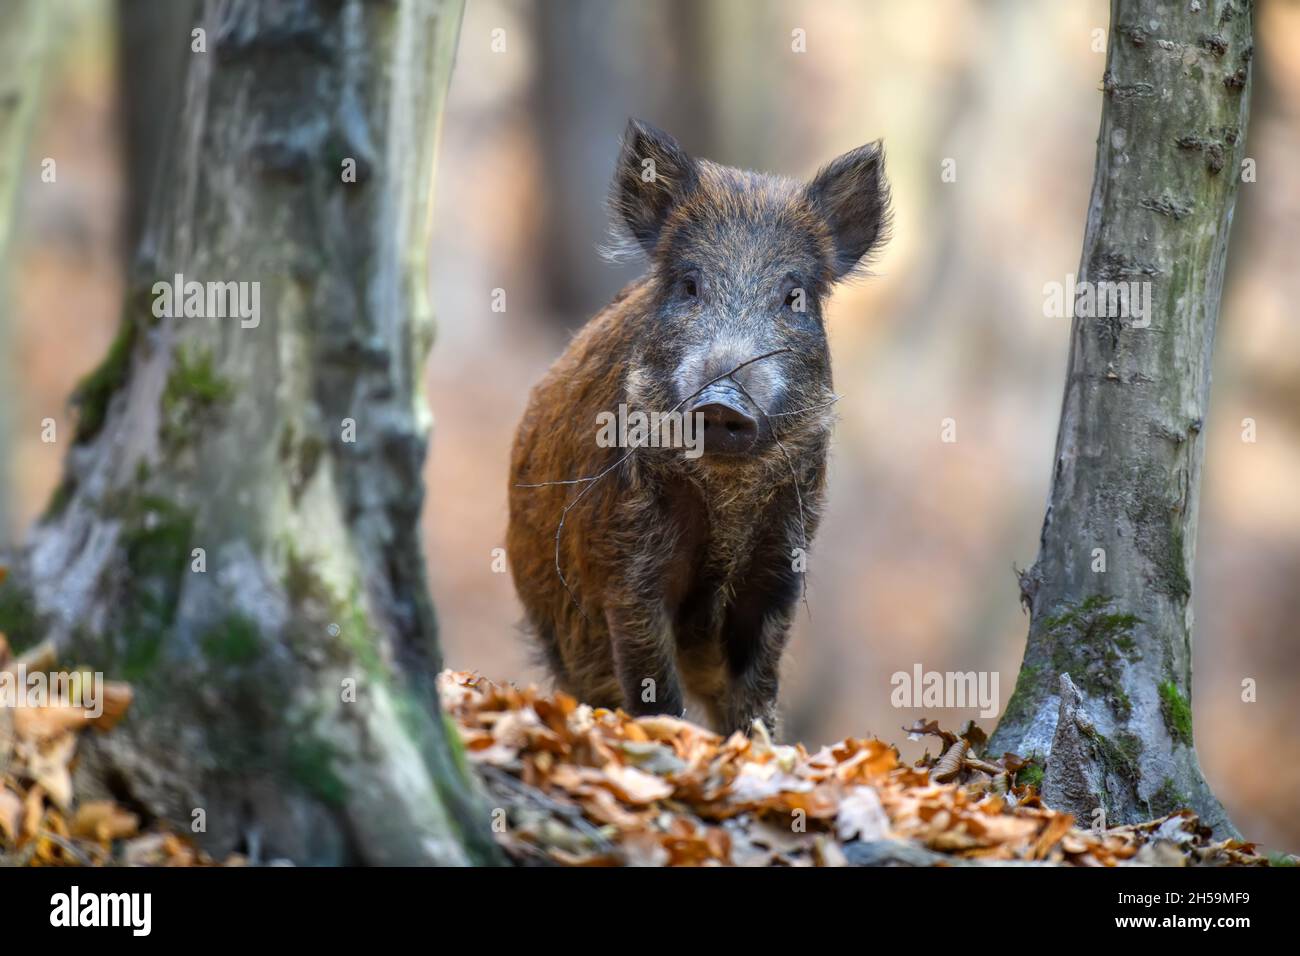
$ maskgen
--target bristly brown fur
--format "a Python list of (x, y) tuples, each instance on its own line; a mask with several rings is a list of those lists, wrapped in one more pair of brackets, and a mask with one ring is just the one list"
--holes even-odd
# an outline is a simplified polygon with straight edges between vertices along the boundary
[[(702, 702), (718, 730), (747, 729), (756, 717), (774, 728), (779, 662), (802, 583), (797, 556), (807, 549), (820, 519), (834, 399), (820, 304), (834, 283), (848, 276), (882, 242), (888, 222), (888, 198), (879, 143), (850, 152), (823, 169), (809, 185), (692, 159), (666, 134), (633, 120), (624, 139), (610, 204), (625, 233), (649, 256), (650, 268), (584, 327), (532, 393), (512, 450), (508, 552), (516, 587), (558, 686), (585, 701), (634, 713), (681, 713), (687, 693)], [(684, 406), (708, 384), (721, 380), (740, 394), (759, 421), (760, 442), (744, 459), (691, 458), (667, 448), (603, 448), (596, 443), (597, 415), (619, 407), (664, 411)], [(807, 307), (789, 305), (798, 291)]]

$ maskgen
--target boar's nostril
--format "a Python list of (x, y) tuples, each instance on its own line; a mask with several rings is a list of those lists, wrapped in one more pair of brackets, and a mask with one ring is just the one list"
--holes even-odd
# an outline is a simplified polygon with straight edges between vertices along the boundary
[(706, 454), (742, 454), (751, 450), (757, 441), (758, 424), (755, 418), (736, 404), (715, 400), (694, 406), (691, 411), (702, 416), (703, 432), (703, 449)]

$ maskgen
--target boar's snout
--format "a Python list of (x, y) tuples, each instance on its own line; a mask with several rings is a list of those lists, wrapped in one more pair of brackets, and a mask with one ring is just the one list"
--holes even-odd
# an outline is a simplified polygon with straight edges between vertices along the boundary
[(757, 411), (739, 390), (719, 383), (709, 386), (694, 399), (689, 412), (703, 428), (703, 450), (706, 455), (743, 455), (752, 451), (757, 443), (759, 429), (756, 415)]

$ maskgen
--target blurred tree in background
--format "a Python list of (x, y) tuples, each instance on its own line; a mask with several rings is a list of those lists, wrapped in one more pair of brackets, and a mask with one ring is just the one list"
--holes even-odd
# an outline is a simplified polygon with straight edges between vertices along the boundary
[[(6, 394), (10, 391), (12, 352), (10, 329), (14, 311), (9, 304), (8, 276), (11, 259), (10, 242), (14, 228), (18, 193), (23, 176), (28, 137), (36, 109), (49, 39), (49, 7), (41, 0), (14, 0), (0, 6), (0, 387)], [(12, 402), (7, 395), (0, 397), (0, 549), (8, 544), (14, 529), (10, 511), (14, 498), (12, 486)]]

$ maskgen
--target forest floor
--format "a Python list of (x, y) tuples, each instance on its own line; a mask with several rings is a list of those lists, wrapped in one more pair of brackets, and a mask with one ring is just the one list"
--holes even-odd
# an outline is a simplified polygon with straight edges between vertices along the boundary
[[(1269, 865), (1270, 859), (1247, 842), (1215, 841), (1190, 810), (1132, 826), (1084, 830), (1071, 816), (1044, 807), (1034, 787), (1039, 770), (1010, 754), (994, 761), (975, 757), (984, 737), (971, 724), (958, 735), (920, 721), (907, 733), (934, 737), (940, 746), (911, 767), (902, 764), (895, 747), (876, 739), (847, 739), (811, 753), (800, 745), (776, 745), (761, 726), (724, 738), (683, 719), (661, 716), (635, 718), (582, 704), (568, 696), (497, 684), (475, 674), (448, 671), (439, 676), (439, 692), (449, 721), (457, 726), (465, 757), (486, 788), (493, 832), (509, 859), (521, 865), (650, 865), (833, 866), (885, 864), (919, 866), (1018, 865)], [(77, 801), (73, 783), (78, 739), (85, 733), (110, 732), (132, 703), (129, 685), (107, 682), (99, 716), (52, 697), (44, 706), (0, 707), (0, 865), (242, 865), (241, 856), (214, 862), (185, 834), (142, 823), (135, 814), (109, 800)], [(53, 648), (42, 644), (15, 658), (0, 634), (0, 679), (52, 668)]]
[(957, 735), (927, 721), (902, 730), (913, 736), (933, 736), (939, 747), (912, 766), (903, 765), (895, 747), (876, 739), (846, 739), (811, 753), (801, 745), (775, 745), (760, 724), (749, 735), (722, 737), (685, 720), (666, 716), (632, 718), (620, 711), (594, 709), (566, 695), (500, 685), (474, 674), (448, 671), (441, 674), (439, 692), (445, 709), (456, 721), (469, 758), (490, 790), (497, 841), (516, 863), (573, 865), (914, 866), (1025, 865), (1269, 865), (1254, 845), (1233, 840), (1215, 841), (1189, 809), (1136, 825), (1091, 829), (1078, 828), (1073, 817), (1044, 806), (1032, 782), (1042, 776), (1036, 767), (1010, 754), (993, 761), (975, 757), (985, 738), (972, 723)]

